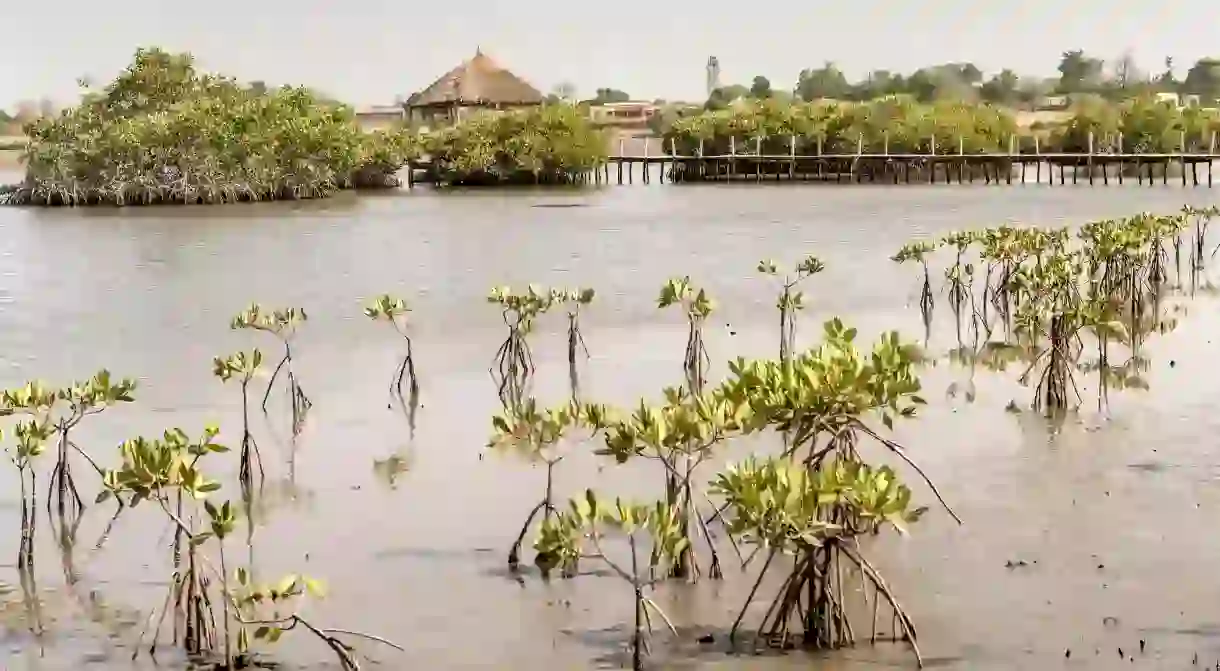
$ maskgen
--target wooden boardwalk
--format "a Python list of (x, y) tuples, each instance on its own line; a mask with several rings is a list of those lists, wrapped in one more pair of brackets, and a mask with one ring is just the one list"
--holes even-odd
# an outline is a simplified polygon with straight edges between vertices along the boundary
[(611, 156), (600, 175), (592, 175), (592, 183), (635, 184), (638, 171), (640, 183), (669, 182), (809, 181), (844, 183), (935, 184), (939, 183), (1032, 184), (1167, 184), (1180, 181), (1183, 186), (1213, 186), (1215, 162), (1220, 161), (1220, 154), (1136, 153), (1112, 154), (1066, 153), (1006, 154), (902, 154), (747, 155), (733, 154), (702, 156)]
[[(1008, 152), (965, 153), (963, 141), (959, 139), (956, 153), (939, 152), (933, 140), (930, 153), (865, 152), (862, 137), (854, 153), (823, 153), (819, 141), (817, 154), (808, 155), (796, 154), (797, 138), (781, 138), (790, 148), (789, 153), (763, 153), (763, 139), (753, 139), (754, 152), (740, 150), (731, 138), (727, 154), (704, 154), (702, 141), (694, 154), (680, 154), (672, 140), (668, 152), (651, 152), (663, 143), (655, 137), (618, 138), (618, 151), (612, 154), (604, 165), (576, 178), (577, 183), (597, 185), (651, 183), (799, 182), (897, 184), (976, 184), (1001, 185), (1024, 184), (1150, 185), (1214, 186), (1213, 166), (1220, 160), (1213, 132), (1202, 152), (1182, 134), (1180, 144), (1184, 151), (1148, 153), (1117, 150), (1094, 151), (1093, 136), (1088, 137), (1088, 152), (1042, 152), (1037, 138), (1033, 138), (1034, 151), (1021, 151), (1016, 137), (1010, 138)], [(415, 168), (428, 172), (427, 162), (418, 162), (408, 170), (408, 185), (414, 185)]]

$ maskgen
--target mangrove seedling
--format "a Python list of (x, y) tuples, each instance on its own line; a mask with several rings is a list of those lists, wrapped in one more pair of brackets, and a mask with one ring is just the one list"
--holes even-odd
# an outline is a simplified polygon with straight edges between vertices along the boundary
[(662, 288), (658, 300), (658, 307), (662, 309), (677, 305), (682, 308), (688, 323), (688, 337), (683, 362), (688, 391), (692, 394), (700, 394), (706, 384), (707, 371), (710, 366), (710, 358), (704, 344), (703, 329), (706, 319), (714, 309), (714, 304), (704, 289), (695, 287), (688, 276), (670, 279)]
[[(643, 659), (649, 648), (649, 636), (653, 630), (652, 615), (656, 614), (676, 636), (676, 630), (668, 617), (651, 596), (651, 589), (655, 582), (651, 577), (657, 573), (665, 575), (687, 544), (674, 508), (666, 503), (633, 504), (617, 499), (611, 504), (600, 502), (592, 490), (587, 490), (583, 498), (572, 499), (567, 510), (545, 520), (535, 546), (539, 555), (553, 556), (566, 563), (574, 563), (581, 558), (597, 559), (603, 562), (632, 589), (634, 598), (634, 625), (631, 645), (632, 669), (636, 671), (643, 669)], [(626, 537), (628, 556), (626, 560), (612, 558), (608, 551), (607, 537), (611, 534)]]
[(54, 401), (54, 394), (34, 381), (19, 390), (4, 392), (6, 404), (10, 407), (18, 404), (30, 412), (31, 416), (16, 423), (14, 429), (15, 444), (5, 448), (18, 472), (21, 503), (21, 525), (17, 565), (24, 603), (29, 614), (30, 632), (38, 638), (43, 632), (41, 601), (36, 581), (34, 544), (37, 522), (37, 476), (32, 466), (35, 459), (45, 453), (47, 444), (56, 431), (47, 414)]
[[(371, 301), (364, 309), (365, 315), (372, 320), (388, 322), (405, 343), (405, 350), (392, 375), (389, 388), (391, 402), (397, 401), (407, 417), (411, 436), (415, 435), (416, 413), (419, 403), (419, 387), (413, 355), (413, 344), (409, 331), (408, 317), (410, 309), (403, 299), (384, 294)], [(409, 391), (404, 395), (403, 386), (406, 381)]]
[(213, 362), (213, 374), (223, 382), (237, 379), (240, 385), (242, 406), (242, 434), (239, 461), (239, 477), (243, 490), (249, 491), (253, 489), (255, 468), (258, 474), (258, 484), (261, 486), (265, 479), (265, 473), (257, 444), (250, 429), (249, 414), (249, 388), (251, 380), (259, 373), (264, 358), (260, 350), (254, 349), (249, 352), (241, 351), (226, 357), (214, 357)]
[(871, 642), (878, 641), (878, 618), (883, 600), (892, 616), (893, 638), (909, 642), (919, 657), (915, 626), (882, 577), (865, 557), (857, 537), (873, 533), (884, 523), (904, 534), (907, 525), (918, 520), (925, 509), (910, 507), (911, 492), (888, 466), (875, 468), (851, 458), (840, 457), (823, 463), (815, 470), (785, 459), (750, 460), (729, 467), (713, 482), (713, 493), (726, 499), (729, 532), (769, 554), (729, 633), (734, 641), (747, 611), (778, 555), (795, 557), (792, 571), (780, 586), (758, 629), (755, 639), (782, 648), (788, 645), (791, 634), (800, 629), (805, 647), (822, 649), (852, 646), (856, 641), (844, 584), (844, 570), (858, 572), (872, 589), (861, 589), (872, 614)]
[(527, 338), (539, 317), (551, 308), (553, 301), (552, 295), (531, 284), (523, 293), (517, 293), (508, 287), (496, 287), (488, 294), (487, 302), (501, 306), (503, 322), (508, 327), (508, 335), (497, 351), (489, 372), (497, 386), (498, 394), (504, 409), (518, 408), (525, 400), (534, 370), (533, 358)]
[[(542, 410), (538, 408), (536, 400), (529, 397), (516, 408), (507, 409), (493, 418), (493, 435), (487, 446), (491, 449), (516, 451), (532, 461), (541, 461), (546, 467), (546, 477), (543, 497), (530, 512), (509, 550), (507, 562), (511, 571), (519, 567), (521, 546), (535, 518), (542, 511), (544, 523), (557, 512), (554, 503), (554, 469), (567, 456), (560, 451), (563, 443), (576, 429), (587, 428), (594, 432), (604, 427), (607, 421), (605, 407), (570, 403), (562, 407)], [(567, 573), (575, 568), (560, 561), (559, 557), (539, 554), (534, 561), (546, 578), (552, 568), (558, 568)]]
[[(197, 441), (192, 441), (179, 429), (167, 430), (161, 439), (136, 438), (122, 445), (122, 466), (106, 475), (112, 491), (130, 493), (132, 506), (146, 500), (154, 502), (174, 525), (176, 535), (185, 541), (186, 557), (183, 563), (175, 546), (175, 573), (152, 635), (150, 654), (155, 654), (159, 632), (168, 614), (173, 613), (174, 642), (194, 659), (217, 660), (209, 668), (224, 669), (246, 668), (255, 664), (251, 650), (251, 640), (274, 644), (284, 632), (300, 626), (325, 642), (345, 671), (358, 671), (359, 665), (352, 647), (337, 637), (348, 635), (376, 641), (401, 649), (384, 639), (352, 631), (319, 628), (303, 618), (294, 603), (306, 592), (321, 596), (321, 584), (302, 576), (288, 576), (270, 586), (254, 586), (246, 569), (238, 568), (230, 581), (224, 541), (236, 527), (235, 509), (231, 502), (215, 504), (207, 498), (221, 488), (219, 483), (206, 477), (199, 464), (204, 456), (229, 450), (215, 441), (219, 429), (208, 427)], [(217, 628), (212, 589), (219, 584), (222, 614), (221, 625)], [(213, 540), (219, 559), (218, 565), (202, 550)], [(202, 515), (197, 503), (202, 502)]]
[(936, 245), (925, 241), (920, 241), (906, 244), (898, 253), (891, 257), (893, 261), (901, 264), (910, 261), (918, 261), (923, 269), (923, 281), (920, 291), (920, 308), (925, 328), (925, 348), (930, 337), (930, 327), (935, 301), (931, 286), (928, 256), (937, 249)]
[(299, 385), (292, 366), (292, 340), (297, 330), (307, 319), (305, 311), (300, 308), (289, 308), (266, 313), (258, 303), (252, 303), (247, 309), (233, 318), (230, 328), (237, 329), (252, 329), (267, 332), (280, 341), (284, 348), (284, 354), (272, 374), (262, 401), (262, 410), (266, 413), (269, 399), (281, 370), (285, 370), (287, 381), (286, 390), (290, 401), (292, 426), (292, 434), (294, 438), (301, 432), (305, 418), (312, 404)]
[(588, 349), (580, 329), (580, 315), (582, 308), (588, 305), (593, 301), (595, 293), (590, 287), (572, 290), (563, 290), (551, 289), (551, 299), (553, 304), (562, 304), (567, 306), (567, 349), (571, 402), (580, 403), (578, 368), (576, 363), (578, 346), (583, 351), (586, 358), (590, 356)]
[[(796, 268), (794, 275), (785, 274), (781, 279), (781, 291), (777, 304), (780, 315), (780, 343), (779, 350), (781, 360), (788, 361), (795, 349), (795, 326), (796, 313), (804, 309), (804, 292), (794, 291), (801, 282), (815, 274), (822, 272), (826, 267), (816, 256), (807, 256)], [(757, 267), (758, 272), (774, 277), (780, 277), (780, 271), (776, 262), (769, 260), (762, 260)]]
[[(897, 484), (890, 469), (873, 467), (861, 459), (858, 440), (869, 437), (914, 469), (955, 519), (933, 483), (900, 445), (882, 435), (864, 420), (876, 413), (888, 429), (896, 418), (913, 417), (923, 401), (917, 394), (921, 386), (914, 372), (913, 346), (902, 343), (895, 332), (884, 335), (867, 354), (855, 347), (856, 331), (835, 319), (824, 324), (824, 343), (788, 362), (738, 360), (730, 364), (731, 377), (714, 394), (741, 406), (742, 427), (748, 432), (769, 429), (792, 432), (791, 463), (774, 460), (761, 465), (750, 462), (721, 476), (714, 488), (727, 502), (730, 529), (770, 551), (795, 553), (794, 565), (760, 630), (762, 638), (773, 645), (787, 646), (791, 624), (800, 623), (805, 646), (820, 648), (848, 645), (854, 640), (840, 570), (847, 561), (859, 568), (887, 600), (902, 628), (902, 636), (914, 644), (915, 631), (879, 575), (864, 558), (859, 546), (847, 543), (852, 536), (878, 531), (882, 522), (912, 521), (921, 511), (908, 511), (909, 491)], [(848, 540), (829, 542), (841, 536)]]
[[(666, 476), (666, 501), (672, 507), (684, 538), (690, 539), (689, 524), (697, 523), (707, 543), (711, 554), (709, 577), (720, 580), (723, 576), (720, 558), (706, 521), (700, 513), (696, 504), (692, 479), (701, 465), (712, 457), (716, 446), (741, 430), (743, 406), (732, 398), (718, 394), (691, 395), (684, 389), (668, 388), (664, 391), (665, 401), (661, 406), (650, 406), (641, 401), (637, 409), (628, 417), (611, 423), (605, 434), (605, 448), (598, 450), (598, 454), (610, 456), (620, 464), (637, 457), (655, 460), (663, 466)], [(694, 545), (689, 542), (684, 544), (674, 565), (672, 577), (697, 580), (701, 572)], [(707, 498), (700, 490), (700, 498)]]
[[(172, 613), (173, 642), (191, 656), (198, 657), (219, 653), (221, 643), (229, 660), (227, 630), (221, 629), (225, 641), (219, 641), (209, 584), (211, 578), (205, 572), (205, 560), (199, 548), (216, 531), (198, 531), (195, 520), (199, 516), (192, 503), (220, 489), (220, 483), (205, 476), (200, 467), (200, 460), (209, 454), (225, 452), (229, 449), (215, 441), (218, 431), (217, 427), (207, 427), (198, 440), (193, 441), (180, 429), (166, 430), (160, 439), (137, 438), (129, 440), (120, 446), (121, 465), (104, 476), (108, 491), (117, 495), (128, 494), (132, 508), (147, 500), (156, 504), (174, 526), (173, 560), (174, 570), (167, 595), (151, 637), (150, 654), (155, 655), (159, 634), (167, 616)], [(228, 532), (226, 526), (220, 535)], [(226, 612), (225, 627), (229, 620)]]
[(24, 415), (45, 421), (52, 427), (57, 445), (57, 459), (48, 483), (47, 511), (51, 513), (53, 501), (60, 518), (79, 516), (85, 506), (71, 469), (70, 451), (82, 456), (99, 475), (103, 472), (94, 459), (70, 439), (70, 433), (88, 416), (99, 414), (109, 407), (118, 403), (131, 402), (136, 383), (129, 378), (114, 382), (108, 370), (100, 370), (91, 379), (75, 382), (66, 388), (54, 389), (43, 387), (37, 383), (29, 383), (23, 389), (4, 392), (0, 397), (0, 415)]
[(20, 388), (4, 391), (0, 396), (5, 416), (19, 413), (28, 416), (16, 423), (13, 430), (16, 445), (6, 446), (6, 451), (18, 472), (21, 503), (21, 533), (17, 563), (19, 570), (30, 570), (33, 564), (34, 548), (33, 542), (36, 529), (37, 475), (32, 466), (33, 460), (45, 453), (48, 441), (55, 432), (50, 413), (57, 397), (55, 392), (37, 381), (32, 381)]

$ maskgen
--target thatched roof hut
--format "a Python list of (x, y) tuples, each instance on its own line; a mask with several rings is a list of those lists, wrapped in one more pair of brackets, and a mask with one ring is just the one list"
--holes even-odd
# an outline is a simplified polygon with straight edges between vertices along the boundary
[(521, 78), (497, 64), (494, 60), (477, 50), (474, 56), (443, 75), (425, 89), (414, 94), (407, 100), (406, 106), (415, 117), (419, 111), (433, 117), (438, 111), (449, 114), (461, 108), (469, 107), (499, 109), (538, 105), (544, 102), (544, 95)]

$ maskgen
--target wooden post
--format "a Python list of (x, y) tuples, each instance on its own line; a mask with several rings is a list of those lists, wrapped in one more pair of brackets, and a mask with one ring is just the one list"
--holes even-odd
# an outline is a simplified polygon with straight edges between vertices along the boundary
[(1179, 161), (1181, 173), (1182, 186), (1186, 186), (1187, 182), (1185, 154), (1186, 153), (1185, 140), (1185, 131), (1180, 131), (1179, 152)]
[(624, 139), (620, 136), (619, 143), (619, 147), (617, 167), (617, 179), (618, 185), (623, 185), (623, 167), (624, 145)]
[(795, 135), (790, 135), (790, 164), (789, 177), (791, 181), (795, 178), (796, 156), (796, 146)]
[(1125, 161), (1123, 145), (1123, 137), (1121, 132), (1117, 134), (1118, 162), (1118, 181), (1121, 186), (1124, 181)]
[[(965, 171), (965, 160), (962, 158), (959, 164), (959, 184), (964, 183)], [(963, 157), (964, 157), (964, 137), (959, 134), (959, 157)]]
[(1041, 170), (1042, 160), (1040, 156), (1040, 141), (1039, 136), (1035, 134), (1034, 136), (1035, 152), (1035, 162), (1036, 182), (1040, 184), (1041, 182)]
[(646, 136), (644, 138), (644, 148), (642, 168), (643, 168), (643, 177), (642, 182), (645, 184), (649, 183), (650, 177), (649, 148), (650, 138)]
[[(930, 148), (929, 171), (929, 183), (934, 184), (935, 180), (937, 162), (936, 159), (936, 138), (934, 134), (930, 139)], [(948, 181), (947, 171), (946, 173), (946, 181)]]
[(732, 181), (735, 169), (735, 160), (736, 152), (735, 137), (730, 135), (730, 159), (728, 173), (728, 178), (730, 182)]
[(700, 138), (698, 150), (699, 160), (699, 167), (700, 179), (702, 180), (706, 178), (706, 162), (704, 159), (704, 151), (705, 147), (703, 138)]
[[(1088, 147), (1087, 166), (1089, 182), (1090, 186), (1094, 184), (1093, 167), (1094, 141), (1094, 133), (1091, 129), (1088, 134)], [(1075, 181), (1075, 175), (1074, 177), (1074, 183)]]
[(863, 138), (862, 133), (858, 134), (856, 158), (853, 160), (852, 167), (852, 171), (855, 177), (855, 181), (859, 183), (861, 179), (861, 174), (859, 169), (863, 146)]
[(1015, 135), (1010, 134), (1008, 146), (1008, 150), (1009, 158), (1007, 166), (1006, 179), (1006, 184), (1011, 185), (1012, 181), (1014, 148), (1015, 146)]
[(762, 165), (761, 142), (761, 135), (756, 138), (755, 154), (756, 158), (756, 177), (757, 181), (762, 181)]
[(1212, 187), (1212, 171), (1215, 154), (1215, 149), (1216, 135), (1215, 131), (1210, 132), (1208, 155), (1208, 186)]

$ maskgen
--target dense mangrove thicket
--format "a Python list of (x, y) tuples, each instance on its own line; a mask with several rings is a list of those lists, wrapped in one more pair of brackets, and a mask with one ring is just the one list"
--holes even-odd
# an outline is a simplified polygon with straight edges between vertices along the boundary
[(549, 184), (577, 184), (593, 169), (605, 163), (608, 154), (605, 137), (580, 110), (570, 105), (556, 104), (505, 113), (481, 113), (453, 126), (437, 130), (420, 138), (423, 152), (432, 158), (431, 168), (436, 183), (455, 185)]
[(1089, 152), (1091, 134), (1094, 152), (1131, 153), (1206, 152), (1215, 150), (1213, 135), (1220, 127), (1220, 112), (1194, 107), (1179, 108), (1171, 103), (1158, 101), (1153, 98), (1136, 98), (1117, 105), (1099, 99), (1081, 101), (1072, 117), (1062, 124), (1051, 128), (1047, 143), (1054, 150), (1069, 152)]
[(1016, 122), (1008, 111), (994, 106), (953, 103), (920, 104), (909, 97), (897, 96), (866, 103), (851, 103), (827, 101), (789, 103), (772, 100), (742, 102), (724, 110), (710, 111), (677, 119), (663, 135), (665, 150), (684, 155), (726, 155), (733, 151), (740, 154), (754, 153), (788, 155), (795, 148), (797, 155), (866, 153), (955, 153), (961, 150), (972, 153), (1006, 150), (1009, 136), (1017, 134)]
[(353, 109), (324, 99), (305, 88), (287, 86), (271, 90), (245, 86), (228, 77), (197, 72), (190, 54), (173, 54), (157, 49), (140, 49), (127, 69), (102, 90), (86, 92), (80, 103), (57, 116), (40, 119), (27, 126), (29, 142), (25, 152), (26, 176), (22, 183), (7, 189), (3, 201), (13, 204), (56, 205), (183, 203), (207, 203), (324, 197), (347, 187), (397, 185), (393, 175), (406, 161), (412, 145), (407, 135), (394, 132), (365, 133), (358, 127)]
[(1117, 105), (1100, 99), (1081, 101), (1067, 121), (1020, 129), (1011, 110), (991, 105), (956, 102), (920, 103), (908, 96), (891, 96), (869, 102), (742, 100), (727, 108), (676, 118), (662, 131), (665, 151), (691, 157), (701, 150), (705, 156), (740, 154), (786, 155), (795, 150), (797, 155), (870, 153), (971, 154), (1014, 151), (1087, 152), (1091, 145), (1095, 153), (1203, 152), (1214, 148), (1212, 136), (1220, 127), (1220, 113), (1199, 108), (1183, 108), (1151, 98), (1136, 98)]

